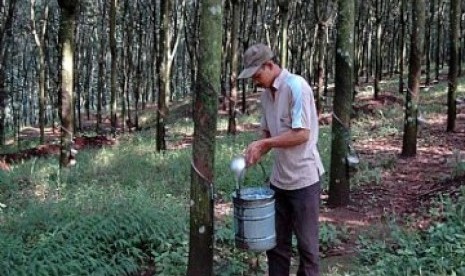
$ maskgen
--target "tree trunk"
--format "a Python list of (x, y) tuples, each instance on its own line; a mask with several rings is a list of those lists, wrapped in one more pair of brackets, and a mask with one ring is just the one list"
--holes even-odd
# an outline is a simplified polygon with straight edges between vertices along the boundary
[[(435, 59), (435, 80), (439, 82), (439, 74), (440, 58), (441, 38), (441, 11), (440, 9), (442, 1), (441, 0), (437, 0), (436, 11), (437, 9), (436, 29), (436, 38)], [(432, 0), (432, 4), (433, 6), (436, 0)]]
[(375, 23), (376, 21), (375, 40), (375, 55), (374, 60), (375, 64), (374, 81), (374, 99), (378, 99), (379, 93), (381, 89), (380, 84), (382, 74), (381, 59), (381, 49), (382, 43), (381, 45), (382, 27), (382, 14), (381, 7), (382, 5), (381, 0), (376, 0), (376, 13), (375, 11), (376, 16)]
[[(227, 105), (230, 100), (228, 100), (228, 85), (229, 83), (229, 91), (233, 90), (230, 84), (231, 84), (231, 76), (229, 72), (233, 66), (231, 65), (228, 69), (228, 64), (232, 63), (232, 41), (232, 34), (234, 26), (234, 15), (231, 0), (229, 0), (224, 2), (223, 11), (223, 26), (222, 51), (222, 62), (221, 85), (220, 106), (219, 108), (223, 111), (227, 111), (228, 106)], [(240, 35), (236, 35), (237, 39)]]
[(61, 9), (61, 17), (59, 38), (59, 42), (61, 51), (60, 55), (61, 61), (61, 84), (60, 93), (61, 103), (60, 107), (61, 123), (61, 142), (60, 167), (66, 167), (72, 164), (73, 157), (71, 153), (72, 144), (73, 144), (74, 119), (73, 106), (73, 63), (74, 41), (75, 15), (76, 6), (78, 5), (78, 1), (68, 0), (59, 0), (58, 2)]
[(460, 22), (460, 17), (461, 9), (460, 5), (461, 1), (457, 0), (450, 0), (450, 17), (449, 54), (449, 62), (448, 85), (448, 93), (447, 102), (448, 108), (447, 127), (447, 131), (450, 132), (455, 130), (456, 112), (456, 100), (458, 80), (458, 63), (460, 62), (459, 58), (460, 28), (459, 26)]
[(45, 101), (46, 97), (45, 92), (45, 39), (44, 39), (47, 26), (48, 16), (48, 5), (45, 6), (44, 16), (41, 21), (43, 25), (41, 30), (37, 30), (35, 19), (35, 0), (31, 0), (31, 27), (35, 42), (39, 52), (39, 60), (37, 65), (39, 74), (39, 114), (40, 142), (42, 145), (45, 141), (45, 135), (44, 131), (45, 125)]
[(425, 37), (425, 56), (426, 60), (425, 79), (425, 85), (429, 86), (431, 83), (430, 70), (431, 72), (431, 33), (432, 25), (434, 18), (434, 10), (433, 8), (432, 1), (430, 1), (429, 6), (430, 7), (429, 11)]
[(238, 72), (238, 57), (239, 53), (238, 49), (239, 45), (239, 36), (238, 38), (240, 23), (241, 0), (232, 0), (232, 21), (231, 40), (232, 44), (231, 53), (231, 66), (230, 87), (229, 110), (228, 133), (235, 135), (237, 130), (236, 127), (236, 109), (238, 89), (238, 84), (237, 80)]
[(281, 22), (280, 26), (281, 30), (281, 38), (280, 59), (280, 63), (281, 67), (286, 68), (288, 65), (287, 57), (288, 55), (287, 51), (288, 49), (288, 23), (289, 5), (289, 1), (285, 0), (278, 0), (278, 2), (280, 13)]
[[(100, 41), (99, 57), (98, 64), (98, 72), (97, 95), (97, 113), (96, 132), (101, 133), (102, 124), (103, 120), (102, 116), (103, 100), (103, 92), (105, 84), (106, 69), (105, 64), (106, 64), (105, 60), (106, 54), (106, 33), (100, 33), (98, 38)], [(106, 26), (106, 12), (107, 2), (103, 1), (102, 13), (101, 18), (102, 26)]]
[[(171, 1), (162, 1), (162, 35), (163, 39), (160, 41), (160, 45), (162, 53), (162, 61), (160, 70), (158, 104), (157, 121), (157, 128), (156, 151), (162, 151), (166, 149), (165, 133), (166, 129), (165, 128), (166, 120), (169, 111), (168, 107), (169, 103), (172, 99), (171, 94), (171, 88), (172, 64), (179, 40), (180, 36), (176, 22), (174, 24), (174, 31), (170, 23), (170, 16), (173, 10), (173, 7)], [(181, 4), (181, 12), (182, 14), (185, 7), (185, 0), (183, 0)], [(173, 39), (177, 34), (176, 40), (174, 45), (172, 45)], [(183, 19), (180, 24), (182, 29), (183, 24)]]
[(168, 111), (167, 102), (170, 91), (170, 76), (171, 66), (169, 63), (169, 54), (171, 42), (170, 14), (172, 6), (171, 1), (162, 1), (161, 15), (162, 19), (161, 36), (163, 38), (160, 42), (160, 49), (162, 53), (162, 60), (159, 79), (159, 90), (157, 112), (157, 129), (156, 150), (161, 151), (166, 150), (165, 131), (165, 123)]
[(403, 139), (402, 156), (407, 157), (411, 157), (416, 155), (417, 143), (417, 126), (418, 108), (420, 87), (421, 67), (424, 37), (423, 33), (425, 26), (425, 3), (421, 0), (414, 0), (412, 3), (412, 27), (410, 49), (408, 88), (406, 95), (405, 106), (405, 111), (404, 132)]
[(327, 6), (322, 5), (328, 5), (328, 1), (317, 0), (314, 4), (314, 12), (317, 23), (317, 42), (314, 44), (319, 46), (317, 48), (318, 53), (317, 68), (316, 72), (317, 76), (317, 82), (316, 80), (317, 87), (314, 96), (317, 110), (317, 114), (320, 115), (322, 111), (323, 107), (323, 95), (325, 87), (324, 83), (325, 79), (325, 65), (326, 43), (326, 36), (328, 28), (328, 21), (329, 15), (323, 11), (328, 10)]
[(0, 24), (0, 146), (4, 145), (6, 140), (5, 133), (5, 128), (6, 106), (8, 102), (8, 94), (6, 88), (6, 73), (5, 75), (6, 56), (5, 54), (9, 43), (6, 42), (7, 39), (12, 37), (13, 34), (11, 30), (15, 8), (17, 2), (18, 1), (14, 0), (9, 1), (8, 11), (5, 18), (4, 24)]
[(213, 181), (215, 146), (215, 138), (216, 134), (218, 98), (220, 86), (222, 30), (222, 10), (221, 0), (204, 0), (201, 4), (199, 32), (199, 47), (198, 56), (199, 68), (195, 91), (194, 106), (194, 127), (193, 158), (191, 174), (190, 234), (189, 261), (187, 275), (194, 276), (200, 275), (205, 276), (213, 275), (213, 243), (214, 239), (213, 214)]
[(347, 157), (350, 138), (349, 125), (350, 127), (350, 115), (352, 104), (352, 96), (354, 85), (353, 75), (354, 71), (353, 65), (354, 49), (354, 25), (355, 5), (354, 0), (340, 0), (338, 4), (338, 13), (336, 49), (335, 97), (334, 97), (331, 152), (331, 164), (328, 205), (335, 207), (348, 205), (350, 198), (350, 181), (348, 171)]
[[(368, 35), (366, 45), (367, 43), (367, 58), (366, 75), (365, 82), (368, 83), (369, 81), (370, 76), (372, 76), (373, 72), (372, 67), (373, 61), (372, 56), (373, 49), (372, 51), (373, 39), (372, 40), (373, 33), (372, 35), (373, 31), (372, 32), (373, 26), (373, 20), (369, 19), (367, 23), (368, 27)], [(369, 14), (369, 18), (371, 18), (372, 14), (372, 12), (371, 7), (368, 12)]]
[(111, 128), (111, 132), (114, 137), (116, 135), (117, 121), (117, 94), (116, 85), (117, 71), (116, 40), (116, 33), (115, 29), (116, 25), (116, 19), (117, 7), (118, 5), (117, 0), (111, 0), (110, 15), (110, 42), (111, 64), (111, 95), (110, 106)]
[(403, 93), (404, 87), (404, 70), (405, 44), (404, 39), (405, 41), (405, 35), (407, 22), (405, 12), (406, 10), (407, 0), (401, 0), (400, 15), (400, 21), (401, 27), (399, 47), (400, 48), (399, 55), (399, 93)]

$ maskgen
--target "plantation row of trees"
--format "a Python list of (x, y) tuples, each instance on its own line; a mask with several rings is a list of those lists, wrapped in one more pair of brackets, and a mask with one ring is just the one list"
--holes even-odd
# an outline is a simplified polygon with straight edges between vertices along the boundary
[[(346, 160), (350, 138), (350, 114), (354, 90), (360, 81), (374, 82), (374, 99), (380, 95), (380, 83), (385, 76), (399, 75), (399, 92), (405, 94), (405, 117), (403, 155), (415, 156), (420, 80), (423, 64), (426, 85), (438, 80), (441, 67), (449, 61), (448, 130), (453, 130), (455, 122), (455, 93), (464, 49), (461, 35), (463, 7), (459, 0), (400, 0), (340, 1), (226, 0), (120, 1), (114, 0), (82, 1), (2, 0), (0, 4), (0, 143), (4, 144), (8, 134), (20, 126), (39, 125), (42, 143), (45, 139), (44, 127), (58, 123), (62, 132), (60, 164), (66, 166), (70, 163), (72, 140), (75, 133), (83, 130), (82, 117), (96, 117), (95, 132), (102, 133), (104, 120), (109, 118), (113, 135), (119, 130), (124, 131), (128, 125), (139, 127), (139, 111), (155, 103), (157, 108), (157, 127), (156, 150), (166, 150), (166, 121), (172, 101), (192, 96), (194, 124), (192, 183), (190, 275), (206, 275), (211, 271), (213, 216), (211, 194), (213, 175), (217, 102), (222, 102), (229, 111), (229, 133), (234, 134), (237, 110), (248, 111), (245, 98), (250, 89), (250, 82), (237, 82), (241, 53), (254, 42), (266, 42), (278, 53), (281, 65), (307, 78), (314, 86), (319, 112), (323, 111), (322, 98), (328, 95), (329, 82), (335, 82), (332, 132), (333, 136), (329, 203), (336, 206), (347, 204), (349, 199), (349, 180)], [(408, 84), (404, 86), (404, 74), (408, 64)], [(238, 108), (239, 95), (243, 104)]]
[[(159, 137), (158, 150), (165, 149), (165, 121), (171, 101), (191, 95), (197, 70), (199, 11), (199, 1), (178, 0), (174, 1), (84, 1), (77, 1), (73, 16), (76, 27), (73, 31), (73, 45), (74, 64), (73, 81), (75, 121), (74, 128), (78, 131), (83, 129), (81, 118), (95, 113), (97, 117), (96, 131), (101, 131), (101, 121), (108, 117), (112, 120), (113, 131), (120, 127), (139, 125), (138, 112), (149, 104), (156, 103), (159, 107)], [(235, 132), (234, 121), (238, 91), (242, 91), (241, 113), (246, 112), (245, 98), (248, 82), (241, 82), (241, 90), (233, 74), (240, 69), (240, 54), (251, 44), (258, 41), (267, 43), (279, 52), (281, 64), (292, 71), (303, 75), (315, 85), (318, 108), (322, 112), (322, 98), (335, 74), (337, 4), (335, 0), (325, 1), (258, 1), (224, 0), (221, 77), (221, 100), (231, 106), (231, 133)], [(0, 142), (4, 144), (7, 131), (13, 129), (15, 111), (19, 117), (17, 124), (45, 126), (57, 121), (60, 84), (59, 47), (60, 10), (56, 1), (12, 1), (2, 1), (0, 8), (1, 99)], [(368, 1), (355, 1), (355, 24), (353, 34), (355, 83), (374, 81), (374, 98), (380, 94), (379, 82), (387, 75), (391, 77), (398, 72), (401, 80), (399, 90), (405, 90), (404, 71), (407, 65), (413, 31), (413, 2), (397, 0), (372, 0)], [(421, 33), (423, 62), (426, 85), (438, 80), (440, 70), (452, 54), (448, 39), (455, 34), (450, 29), (453, 18), (449, 16), (453, 1), (429, 0), (422, 4), (425, 18)], [(461, 47), (456, 60), (463, 60), (465, 47)], [(465, 37), (459, 36), (456, 41), (463, 45)], [(463, 30), (463, 20), (459, 17), (460, 34)], [(462, 14), (463, 6), (459, 0), (459, 14)]]

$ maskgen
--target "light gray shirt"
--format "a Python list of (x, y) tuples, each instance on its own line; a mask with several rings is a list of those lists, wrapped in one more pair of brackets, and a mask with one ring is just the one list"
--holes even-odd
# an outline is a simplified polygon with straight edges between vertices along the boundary
[(324, 170), (319, 153), (317, 149), (318, 133), (318, 119), (312, 90), (308, 83), (300, 76), (291, 73), (285, 69), (282, 69), (280, 74), (274, 81), (273, 86), (276, 90), (274, 100), (270, 89), (266, 89), (261, 96), (262, 113), (261, 124), (262, 129), (270, 132), (271, 136), (276, 136), (293, 129), (297, 129), (302, 128), (310, 130), (310, 136), (307, 142), (296, 146), (284, 148), (273, 148), (274, 162), (270, 180), (271, 184), (279, 188), (287, 190), (294, 190), (309, 186), (318, 182), (320, 177), (324, 172)]

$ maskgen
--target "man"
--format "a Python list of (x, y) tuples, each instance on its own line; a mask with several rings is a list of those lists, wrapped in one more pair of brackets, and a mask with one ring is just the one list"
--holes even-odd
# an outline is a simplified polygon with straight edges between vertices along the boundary
[(308, 83), (300, 76), (293, 74), (282, 68), (273, 61), (274, 55), (270, 48), (263, 44), (256, 44), (247, 49), (243, 57), (244, 69), (238, 78), (252, 78), (255, 84), (266, 89), (261, 93), (262, 116), (261, 120), (262, 138), (251, 143), (246, 149), (246, 161), (249, 166), (257, 163), (264, 154), (273, 149), (274, 155), (274, 162), (270, 182), (270, 186), (275, 192), (277, 246), (267, 252), (269, 271), (269, 276), (285, 276), (289, 275), (292, 246), (292, 233), (296, 235), (298, 252), (300, 260), (297, 275), (319, 275), (319, 257), (318, 224), (320, 192), (320, 177), (324, 171), (317, 148), (318, 126), (318, 120), (312, 90)]

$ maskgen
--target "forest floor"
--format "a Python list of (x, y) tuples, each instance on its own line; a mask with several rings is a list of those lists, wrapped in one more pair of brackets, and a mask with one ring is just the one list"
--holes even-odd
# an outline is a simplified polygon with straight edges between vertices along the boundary
[[(348, 239), (343, 241), (340, 246), (331, 251), (323, 261), (323, 271), (329, 271), (340, 265), (351, 265), (356, 248), (356, 241), (360, 234), (381, 239), (387, 235), (389, 231), (388, 221), (393, 218), (398, 222), (409, 221), (415, 224), (409, 226), (426, 229), (430, 223), (428, 212), (436, 197), (442, 194), (457, 195), (464, 181), (465, 177), (450, 179), (460, 162), (465, 159), (465, 115), (463, 111), (457, 117), (455, 132), (446, 132), (445, 128), (447, 119), (447, 115), (439, 115), (429, 119), (427, 125), (421, 127), (418, 134), (417, 153), (415, 157), (405, 158), (401, 156), (402, 146), (402, 135), (398, 133), (385, 137), (363, 141), (356, 141), (354, 145), (360, 159), (376, 167), (384, 167), (379, 173), (380, 179), (374, 183), (364, 183), (352, 189), (351, 194), (351, 203), (345, 207), (332, 209), (323, 207), (319, 220), (335, 223), (345, 228), (348, 234)], [(359, 99), (366, 102), (366, 105), (374, 110), (381, 105), (397, 104), (393, 101), (386, 101), (382, 98), (377, 101), (370, 99)], [(373, 122), (373, 129), (377, 127)]]
[[(364, 183), (353, 188), (351, 192), (351, 202), (347, 207), (329, 208), (323, 205), (320, 216), (321, 222), (330, 222), (345, 230), (347, 238), (341, 241), (339, 245), (326, 254), (322, 262), (322, 269), (324, 273), (339, 268), (343, 270), (346, 266), (350, 266), (356, 253), (356, 239), (362, 234), (381, 238), (388, 233), (388, 220), (394, 217), (398, 222), (408, 217), (413, 219), (419, 228), (426, 228), (430, 223), (427, 211), (435, 196), (445, 193), (453, 195), (457, 194), (463, 181), (449, 179), (457, 167), (458, 162), (465, 156), (465, 115), (463, 111), (457, 115), (456, 128), (455, 132), (445, 132), (446, 115), (439, 115), (429, 119), (428, 124), (419, 131), (416, 157), (403, 159), (400, 155), (402, 147), (402, 136), (398, 133), (390, 136), (372, 140), (356, 141), (354, 145), (359, 155), (360, 159), (374, 166), (379, 166), (381, 162), (385, 162), (383, 168), (379, 173), (379, 180), (374, 183)], [(0, 169), (7, 170), (11, 164), (28, 158), (59, 154), (59, 148), (58, 144), (59, 132), (52, 129), (46, 129), (47, 141), (53, 141), (37, 147), (18, 152), (0, 155)], [(89, 147), (100, 147), (115, 144), (116, 140), (104, 136), (90, 137), (83, 136), (75, 138), (75, 148), (82, 149)], [(357, 101), (370, 113), (381, 106), (401, 104), (391, 97), (381, 97), (378, 101), (371, 98), (362, 98)], [(40, 130), (33, 128), (25, 128), (21, 133), (21, 140), (37, 139)], [(231, 210), (230, 206), (218, 205), (215, 210), (221, 213), (223, 208)], [(322, 198), (324, 203), (327, 195), (323, 194)], [(373, 122), (373, 129), (379, 127)]]

